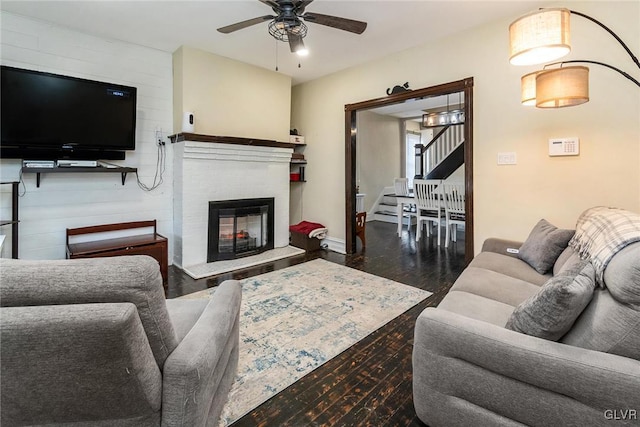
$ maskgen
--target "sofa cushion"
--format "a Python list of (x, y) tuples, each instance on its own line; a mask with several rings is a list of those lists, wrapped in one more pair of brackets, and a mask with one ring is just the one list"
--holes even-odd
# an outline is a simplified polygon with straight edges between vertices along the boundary
[(8, 307), (1, 308), (2, 372), (1, 392), (2, 396), (2, 411), (0, 425), (5, 426), (140, 426), (160, 426), (162, 394), (162, 374), (155, 361), (135, 306), (131, 303), (97, 304), (82, 304)]
[(559, 229), (542, 218), (534, 227), (527, 239), (520, 248), (518, 256), (536, 270), (539, 274), (545, 274), (551, 269), (561, 253), (565, 250), (569, 241), (574, 236), (574, 230)]
[(551, 340), (557, 340), (567, 333), (583, 310), (592, 299), (595, 286), (595, 269), (591, 263), (583, 261), (573, 268), (553, 277), (540, 288), (539, 292), (527, 299), (514, 310), (507, 323), (506, 328), (529, 335)]
[(640, 361), (640, 313), (629, 306), (618, 303), (606, 289), (598, 288), (595, 293), (593, 299), (571, 329), (560, 341), (566, 344), (587, 349), (615, 354)]
[(2, 273), (2, 286), (0, 286), (0, 303), (3, 307), (15, 306), (132, 302), (136, 306), (137, 310), (158, 366), (162, 368), (166, 358), (179, 343), (167, 311), (159, 266), (156, 260), (148, 256), (121, 256), (115, 257), (62, 260), (20, 260), (0, 259), (0, 269)]
[(604, 273), (604, 278), (607, 288), (597, 290), (592, 301), (577, 320), (571, 330), (562, 338), (561, 342), (568, 344), (593, 350), (611, 353), (640, 360), (640, 243), (634, 243), (619, 251), (610, 261)]
[(554, 276), (559, 274), (564, 271), (575, 267), (575, 265), (581, 262), (580, 254), (571, 247), (567, 247), (561, 254), (556, 261), (553, 266), (552, 273)]
[(609, 263), (617, 254), (621, 250), (629, 245), (640, 241), (640, 215), (626, 210), (601, 206), (597, 206), (586, 210), (579, 217), (576, 226), (576, 233), (569, 243), (582, 257), (590, 259), (596, 270), (596, 282), (601, 287), (605, 287), (604, 273)]
[(182, 341), (183, 339), (192, 328), (201, 316), (206, 307), (210, 303), (210, 298), (194, 298), (192, 299), (170, 299), (166, 301), (167, 310), (177, 336), (178, 341)]
[[(490, 270), (469, 266), (462, 273), (451, 288), (451, 291), (459, 291), (466, 292), (494, 300), (515, 307), (535, 293), (541, 288), (537, 285)], [(526, 267), (530, 270), (533, 271), (530, 267)]]
[(640, 242), (627, 246), (619, 251), (611, 260), (604, 272), (604, 282), (609, 291), (616, 300), (624, 304), (629, 304), (640, 310)]
[(480, 252), (472, 261), (469, 266), (493, 271), (514, 278), (521, 280), (540, 286), (546, 282), (552, 276), (549, 274), (541, 274), (535, 271), (530, 265), (516, 257), (490, 252)]
[(442, 309), (470, 318), (490, 323), (503, 328), (514, 308), (512, 305), (507, 304), (488, 298), (461, 291), (457, 291), (451, 290), (438, 306), (438, 309)]

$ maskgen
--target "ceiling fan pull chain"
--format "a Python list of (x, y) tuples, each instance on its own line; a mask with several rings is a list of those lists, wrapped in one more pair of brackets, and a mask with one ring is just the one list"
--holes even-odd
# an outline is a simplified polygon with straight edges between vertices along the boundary
[(275, 40), (275, 64), (276, 62), (275, 70), (276, 72), (279, 71), (278, 64), (278, 42), (279, 41)]

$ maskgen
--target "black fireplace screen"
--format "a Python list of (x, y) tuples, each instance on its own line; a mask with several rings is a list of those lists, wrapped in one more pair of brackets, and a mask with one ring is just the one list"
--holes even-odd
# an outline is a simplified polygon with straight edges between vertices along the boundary
[(233, 259), (244, 256), (254, 255), (274, 248), (274, 232), (273, 228), (274, 198), (261, 198), (259, 199), (251, 199), (216, 201), (209, 201), (209, 230), (207, 262)]

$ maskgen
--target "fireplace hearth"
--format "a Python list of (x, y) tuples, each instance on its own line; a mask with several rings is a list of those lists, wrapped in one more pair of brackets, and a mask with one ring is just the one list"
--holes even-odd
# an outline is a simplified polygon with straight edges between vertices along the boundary
[(255, 255), (274, 248), (274, 198), (259, 198), (253, 199), (209, 201), (209, 216), (207, 262), (233, 259), (246, 256)]

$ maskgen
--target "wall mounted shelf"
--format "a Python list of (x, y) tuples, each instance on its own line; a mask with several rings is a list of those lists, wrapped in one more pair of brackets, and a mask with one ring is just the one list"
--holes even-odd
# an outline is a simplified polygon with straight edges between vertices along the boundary
[(302, 143), (303, 144), (295, 144), (294, 152), (290, 161), (291, 170), (290, 183), (306, 182), (305, 175), (305, 171), (307, 163), (303, 153), (306, 144)]
[(137, 168), (125, 167), (97, 167), (66, 167), (44, 168), (22, 167), (22, 173), (36, 173), (36, 185), (38, 189), (40, 186), (40, 182), (41, 174), (60, 173), (120, 173), (123, 186), (125, 183), (127, 173), (132, 172), (137, 172)]

